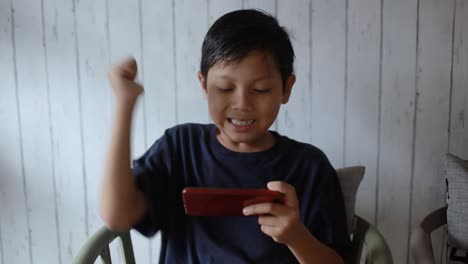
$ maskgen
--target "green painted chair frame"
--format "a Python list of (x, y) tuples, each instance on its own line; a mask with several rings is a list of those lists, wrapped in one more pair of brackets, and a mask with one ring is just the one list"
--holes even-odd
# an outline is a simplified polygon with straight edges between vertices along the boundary
[[(352, 255), (350, 260), (346, 261), (346, 263), (358, 264), (360, 261), (364, 245), (366, 245), (366, 251), (365, 264), (392, 264), (393, 262), (390, 250), (386, 242), (380, 232), (368, 222), (362, 218), (356, 215), (354, 225), (354, 230), (352, 238)], [(94, 263), (100, 256), (103, 264), (111, 264), (109, 245), (116, 237), (120, 240), (125, 261), (126, 264), (134, 264), (135, 260), (133, 250), (131, 239), (129, 231), (120, 233), (113, 232), (104, 226), (88, 239), (74, 258), (73, 264), (87, 264)]]

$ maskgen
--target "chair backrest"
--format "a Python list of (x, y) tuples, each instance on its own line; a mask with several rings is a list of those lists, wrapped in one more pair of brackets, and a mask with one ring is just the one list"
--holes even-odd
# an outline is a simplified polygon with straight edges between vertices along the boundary
[(354, 224), (353, 226), (355, 211), (355, 205), (358, 188), (361, 182), (365, 172), (365, 166), (353, 166), (351, 167), (340, 168), (336, 170), (341, 187), (345, 204), (346, 212), (347, 223), (350, 234), (353, 233)]
[(422, 221), (420, 225), (413, 229), (411, 236), (410, 243), (410, 250), (413, 257), (415, 263), (422, 263), (435, 264), (436, 262), (434, 256), (431, 238), (431, 233), (438, 228), (447, 224), (447, 216), (446, 218), (447, 207), (443, 207), (431, 213), (425, 217)]
[(346, 211), (348, 229), (352, 238), (352, 254), (346, 262), (347, 263), (359, 264), (361, 260), (361, 256), (363, 252), (363, 246), (366, 245), (365, 259), (365, 263), (389, 264), (393, 263), (392, 256), (388, 245), (381, 234), (377, 229), (364, 219), (355, 214), (355, 207), (357, 191), (365, 173), (365, 166), (353, 166), (336, 169), (343, 195)]
[(119, 233), (110, 231), (107, 227), (104, 226), (91, 236), (81, 248), (77, 255), (73, 258), (73, 264), (85, 264), (94, 263), (100, 255), (102, 263), (112, 263), (110, 254), (109, 245), (113, 240), (117, 238), (120, 240), (121, 246), (126, 264), (135, 264), (135, 259), (130, 235), (130, 231), (124, 232)]

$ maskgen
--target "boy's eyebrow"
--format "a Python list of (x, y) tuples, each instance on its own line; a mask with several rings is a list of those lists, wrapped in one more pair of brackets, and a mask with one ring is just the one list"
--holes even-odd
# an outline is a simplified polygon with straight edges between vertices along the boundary
[[(268, 76), (263, 76), (259, 77), (255, 79), (251, 80), (251, 81), (255, 82), (263, 80), (268, 80), (272, 79)], [(216, 77), (219, 77), (217, 78), (232, 80), (230, 81), (234, 81), (236, 80), (227, 75), (220, 75)]]

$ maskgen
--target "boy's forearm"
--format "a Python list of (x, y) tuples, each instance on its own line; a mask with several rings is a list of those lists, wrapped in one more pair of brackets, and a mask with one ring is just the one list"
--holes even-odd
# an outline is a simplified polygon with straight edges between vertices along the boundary
[(344, 263), (341, 257), (332, 249), (328, 247), (323, 244), (313, 236), (305, 226), (302, 226), (303, 230), (303, 235), (298, 239), (289, 245), (288, 247), (294, 255), (298, 261), (302, 264), (321, 263), (340, 264)]
[(118, 228), (124, 225), (130, 225), (124, 220), (128, 220), (130, 211), (134, 206), (137, 190), (132, 178), (130, 162), (130, 142), (131, 126), (134, 103), (121, 103), (117, 102), (116, 107), (115, 115), (113, 123), (110, 147), (107, 154), (101, 188), (101, 214), (108, 225), (114, 225)]

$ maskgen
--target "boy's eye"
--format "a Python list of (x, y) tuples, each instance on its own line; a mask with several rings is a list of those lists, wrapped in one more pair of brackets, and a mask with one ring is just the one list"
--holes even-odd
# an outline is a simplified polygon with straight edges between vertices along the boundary
[(224, 88), (218, 87), (218, 90), (223, 93), (225, 93), (229, 92), (233, 90), (232, 88)]
[(261, 93), (267, 93), (271, 90), (269, 89), (255, 89), (256, 92)]

